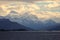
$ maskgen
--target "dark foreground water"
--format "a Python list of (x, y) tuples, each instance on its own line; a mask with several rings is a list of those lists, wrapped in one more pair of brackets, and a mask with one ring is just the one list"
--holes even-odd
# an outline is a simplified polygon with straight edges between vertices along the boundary
[(25, 31), (27, 32), (14, 31), (0, 31), (0, 40), (60, 40), (60, 32), (29, 32)]

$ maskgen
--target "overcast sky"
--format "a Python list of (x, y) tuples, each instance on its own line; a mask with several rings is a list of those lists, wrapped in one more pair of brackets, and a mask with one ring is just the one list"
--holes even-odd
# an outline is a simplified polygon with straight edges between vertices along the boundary
[[(7, 0), (10, 1), (27, 1), (25, 2), (30, 1), (28, 2), (35, 1), (60, 1), (60, 0)], [(0, 0), (1, 1), (8, 1), (6, 0)]]

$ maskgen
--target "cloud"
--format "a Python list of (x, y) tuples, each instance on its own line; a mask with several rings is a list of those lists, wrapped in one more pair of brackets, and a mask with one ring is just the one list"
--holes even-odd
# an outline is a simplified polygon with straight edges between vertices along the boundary
[[(29, 14), (29, 16), (34, 15), (35, 15), (36, 18), (37, 16), (38, 20), (45, 21), (50, 19), (55, 21), (58, 22), (60, 22), (55, 19), (60, 19), (60, 12), (54, 12), (46, 10), (47, 11), (43, 11), (44, 9), (41, 11), (41, 10), (43, 7), (42, 8), (36, 4), (34, 3), (22, 2), (17, 2), (19, 3), (15, 2), (13, 3), (9, 2), (9, 3), (2, 4), (1, 2), (0, 9), (0, 16), (5, 16), (3, 17), (8, 16), (9, 18), (8, 13), (9, 15), (11, 11), (13, 11), (17, 12), (17, 13), (16, 17), (17, 16), (16, 18), (20, 17), (20, 16), (24, 17), (23, 16), (27, 11), (28, 14), (26, 16)], [(50, 4), (46, 5), (46, 9), (47, 7), (48, 9), (58, 7), (60, 4), (57, 3), (59, 2), (53, 2), (53, 4)], [(11, 16), (9, 17), (15, 18), (15, 16)], [(16, 14), (11, 14), (11, 15), (15, 15)], [(41, 3), (41, 5), (42, 5), (42, 4)], [(45, 6), (44, 5), (44, 7), (45, 7)], [(19, 15), (19, 16), (18, 17), (18, 15)], [(15, 20), (15, 19), (14, 18), (14, 20)], [(17, 20), (18, 20), (19, 19), (17, 19)], [(34, 20), (33, 19), (33, 21), (34, 21)]]
[(55, 2), (51, 3), (47, 4), (49, 5), (44, 5), (44, 7), (47, 7), (49, 9), (55, 8), (60, 6), (59, 2)]
[(60, 0), (20, 0), (23, 1), (60, 1)]
[(3, 16), (4, 14), (5, 16), (9, 14), (9, 12), (14, 10), (15, 11), (21, 14), (26, 12), (29, 11), (35, 11), (33, 12), (40, 10), (40, 8), (36, 5), (33, 3), (21, 2), (16, 2), (12, 3), (8, 3), (0, 5), (0, 9), (1, 8), (3, 12), (6, 12), (3, 14), (2, 12)]
[[(47, 11), (43, 11), (39, 13), (32, 12), (31, 14), (36, 16), (37, 18), (43, 20), (41, 21), (45, 21), (51, 19), (53, 20), (55, 18), (60, 19), (60, 12), (53, 12)], [(56, 21), (57, 21), (57, 20), (56, 19)]]

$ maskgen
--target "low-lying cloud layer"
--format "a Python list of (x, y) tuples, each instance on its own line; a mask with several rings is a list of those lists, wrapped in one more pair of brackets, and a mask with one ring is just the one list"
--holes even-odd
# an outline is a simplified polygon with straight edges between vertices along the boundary
[[(59, 22), (60, 24), (60, 2), (54, 2), (56, 1), (52, 2), (53, 1), (49, 2), (46, 1), (44, 2), (39, 1), (41, 2), (35, 2), (31, 3), (25, 2), (3, 2), (5, 3), (0, 2), (0, 16), (6, 17), (7, 16), (12, 18), (16, 18), (14, 17), (14, 15), (18, 17), (16, 17), (17, 18), (22, 16), (26, 13), (29, 13), (25, 15), (27, 16), (29, 14), (29, 16), (33, 15), (39, 19), (37, 20), (44, 21), (49, 20), (50, 19), (56, 21), (54, 22)], [(14, 11), (18, 13), (15, 14), (11, 13), (9, 12)], [(7, 15), (11, 14), (10, 15), (10, 16)], [(32, 19), (32, 18), (31, 17), (31, 19)]]

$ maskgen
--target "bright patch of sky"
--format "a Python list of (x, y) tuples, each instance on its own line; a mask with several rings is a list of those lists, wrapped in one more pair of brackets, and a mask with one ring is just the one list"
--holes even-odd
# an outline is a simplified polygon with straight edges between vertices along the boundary
[[(41, 1), (39, 2), (35, 2), (37, 6), (41, 7), (40, 8), (40, 11), (47, 11), (56, 12), (60, 12), (60, 2), (48, 2), (44, 1), (46, 2)], [(51, 6), (50, 10), (48, 7), (48, 5), (50, 5), (49, 8)], [(58, 6), (54, 7), (56, 3), (56, 5)], [(46, 6), (46, 7), (45, 8), (45, 6)]]

